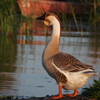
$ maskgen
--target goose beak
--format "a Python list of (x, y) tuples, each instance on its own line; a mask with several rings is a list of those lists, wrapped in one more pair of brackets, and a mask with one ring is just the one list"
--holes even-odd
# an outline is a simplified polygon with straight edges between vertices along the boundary
[(35, 18), (38, 20), (45, 20), (45, 16), (46, 14), (45, 12), (42, 16)]
[(44, 17), (42, 16), (38, 17), (35, 19), (40, 20), (44, 20)]

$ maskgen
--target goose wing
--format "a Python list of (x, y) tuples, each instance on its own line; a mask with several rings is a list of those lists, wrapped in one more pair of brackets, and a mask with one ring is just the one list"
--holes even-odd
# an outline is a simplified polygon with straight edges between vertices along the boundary
[(93, 67), (93, 66), (85, 64), (79, 61), (79, 60), (72, 56), (72, 55), (60, 52), (61, 53), (59, 53), (54, 56), (52, 62), (53, 60), (53, 64), (61, 70), (65, 70), (71, 72), (76, 72), (81, 71), (87, 69), (92, 69)]

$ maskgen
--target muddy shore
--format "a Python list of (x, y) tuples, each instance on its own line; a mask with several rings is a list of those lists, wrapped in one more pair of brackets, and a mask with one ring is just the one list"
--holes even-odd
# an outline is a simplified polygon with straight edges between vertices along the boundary
[[(67, 96), (60, 99), (57, 100), (97, 100), (95, 99), (91, 99), (88, 97), (83, 96), (79, 95), (80, 96), (73, 97), (69, 97)], [(51, 100), (49, 96), (47, 96), (45, 97), (34, 98), (26, 99), (20, 99), (23, 100)]]
[[(1, 100), (51, 100), (50, 97), (51, 96), (47, 96), (43, 97), (37, 97), (23, 98), (14, 98), (16, 99), (10, 98), (4, 98), (0, 99)], [(60, 99), (57, 100), (95, 100), (97, 99), (92, 99), (88, 97), (81, 95), (79, 95), (75, 97), (69, 97), (67, 96)]]

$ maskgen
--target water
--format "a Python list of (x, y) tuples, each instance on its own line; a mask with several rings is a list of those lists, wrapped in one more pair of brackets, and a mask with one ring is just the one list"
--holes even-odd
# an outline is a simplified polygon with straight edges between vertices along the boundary
[[(14, 41), (10, 39), (4, 39), (0, 38), (0, 96), (7, 96), (11, 95), (16, 96), (30, 96), (28, 97), (34, 96), (38, 97), (43, 96), (55, 94), (57, 94), (57, 84), (54, 79), (51, 78), (46, 72), (43, 68), (41, 63), (42, 53), (45, 46), (50, 37), (51, 36), (30, 36), (18, 35), (16, 41)], [(81, 61), (85, 63), (90, 64), (96, 66), (95, 70), (99, 73), (100, 73), (100, 40), (95, 39), (91, 38), (83, 37), (67, 37), (63, 36), (65, 37), (61, 37), (60, 50), (63, 52), (69, 53), (77, 58)], [(98, 79), (100, 76), (96, 76), (90, 78), (86, 86), (84, 87), (87, 87), (93, 84), (93, 79)], [(62, 92), (66, 93), (70, 93), (70, 91), (65, 92), (65, 90)], [(79, 89), (80, 93), (82, 89)]]

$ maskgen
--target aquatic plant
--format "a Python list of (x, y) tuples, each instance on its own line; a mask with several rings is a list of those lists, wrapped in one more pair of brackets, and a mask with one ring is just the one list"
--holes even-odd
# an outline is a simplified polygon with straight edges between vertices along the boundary
[(100, 32), (100, 29), (98, 29), (98, 24), (100, 27), (100, 12), (99, 14), (100, 10), (100, 6), (99, 8), (100, 4), (100, 0), (88, 0), (90, 1), (85, 0), (85, 4), (88, 5), (89, 5), (90, 10), (88, 12), (88, 24), (89, 26), (87, 31), (90, 30), (90, 29), (92, 25), (92, 31), (96, 32)]
[(98, 80), (94, 80), (94, 84), (88, 88), (83, 88), (82, 95), (89, 96), (90, 98), (94, 98), (98, 100), (100, 100), (100, 79)]
[(99, 32), (100, 32), (100, 29), (98, 28), (100, 25), (100, 12), (99, 14), (100, 10), (100, 0), (80, 0), (82, 1), (82, 5), (83, 3), (88, 9), (86, 13), (86, 14), (85, 18), (82, 19), (86, 19), (83, 21), (87, 22), (87, 24), (88, 26), (86, 31)]
[(17, 29), (18, 22), (19, 18), (18, 20), (20, 13), (20, 11), (17, 3), (16, 0), (2, 0), (4, 1), (0, 0), (0, 31), (1, 33), (7, 35), (5, 36), (11, 35), (12, 37), (15, 33)]
[[(84, 5), (85, 8), (86, 6), (87, 10), (83, 13), (85, 14), (80, 15), (82, 14), (78, 15), (80, 14), (75, 14), (74, 10), (73, 5), (70, 4), (71, 12), (72, 10), (72, 15), (68, 17), (68, 15), (64, 14), (63, 14), (61, 18), (65, 21), (63, 21), (64, 27), (66, 24), (70, 25), (69, 24), (74, 22), (75, 24), (75, 26), (78, 32), (79, 31), (80, 32), (85, 31), (100, 32), (100, 29), (97, 27), (100, 27), (100, 12), (99, 14), (100, 10), (100, 0), (77, 0), (78, 3), (80, 3)], [(82, 24), (83, 26), (85, 22), (86, 26), (87, 26), (85, 30), (82, 29)], [(73, 1), (67, 0), (68, 1), (72, 2), (76, 2), (76, 1), (72, 0)], [(71, 25), (69, 26), (71, 27), (73, 26)]]
[[(89, 31), (96, 32), (100, 32), (100, 29), (97, 27), (100, 26), (99, 19), (100, 21), (99, 15), (100, 17), (100, 10), (99, 3), (100, 5), (100, 0), (56, 0), (58, 1), (73, 2), (78, 3), (84, 5), (84, 8), (85, 6), (87, 10), (84, 12), (81, 13), (83, 14), (75, 14), (74, 9), (75, 5), (76, 6), (78, 5), (70, 4), (69, 3), (72, 14), (69, 15), (64, 13), (62, 14), (61, 14), (58, 12), (55, 13), (62, 19), (62, 24), (64, 27), (65, 32), (67, 30), (65, 29), (70, 30), (71, 30), (74, 25), (74, 30), (80, 32), (80, 36), (82, 36), (82, 31)], [(29, 32), (33, 30), (30, 28), (34, 28), (32, 26), (32, 24), (31, 22), (33, 21), (30, 21), (30, 18), (27, 19), (23, 22), (27, 24), (25, 27), (25, 29), (22, 27), (22, 33), (31, 33)], [(26, 24), (22, 25), (24, 24), (22, 22), (20, 26), (23, 26)], [(85, 29), (82, 28), (85, 26)], [(86, 26), (84, 24), (85, 22)], [(31, 17), (34, 15), (30, 16)], [(47, 34), (47, 29), (46, 32)], [(42, 10), (41, 12), (43, 12)], [(30, 22), (28, 22), (29, 20)]]

